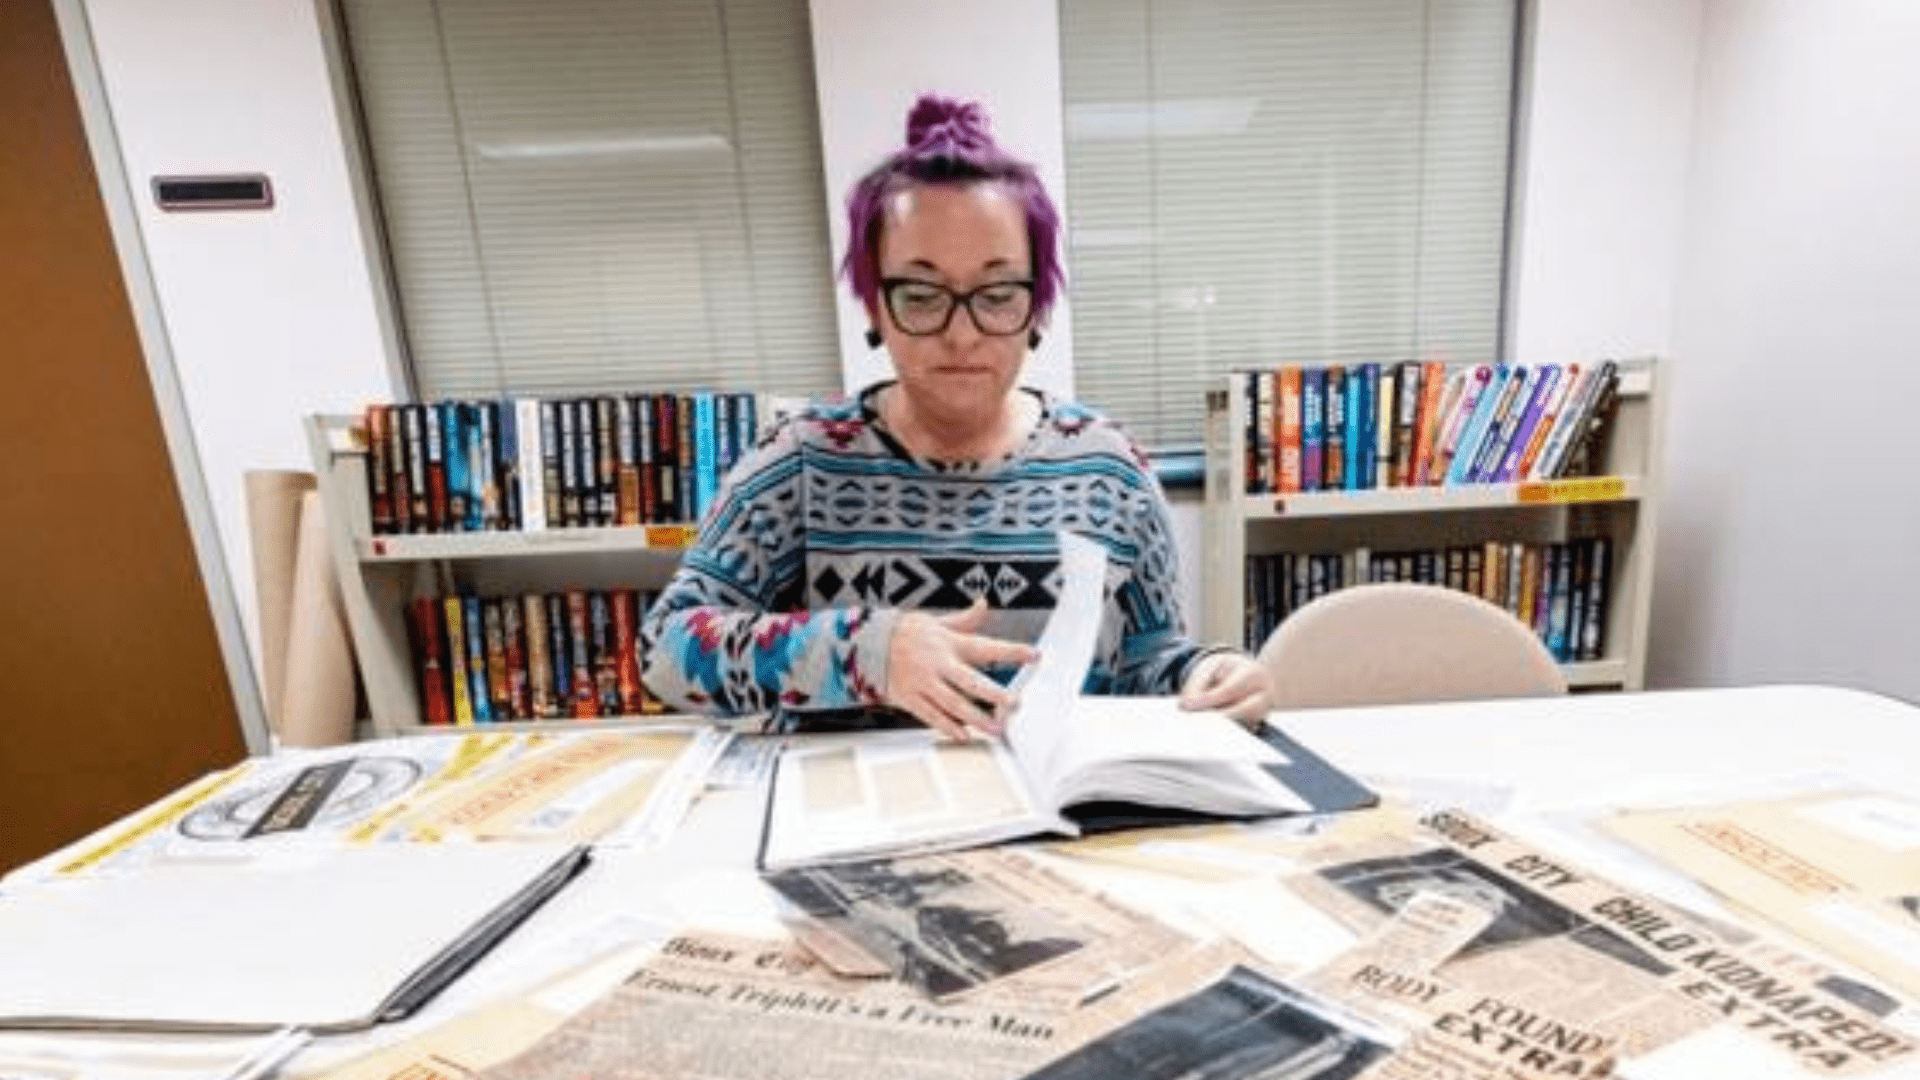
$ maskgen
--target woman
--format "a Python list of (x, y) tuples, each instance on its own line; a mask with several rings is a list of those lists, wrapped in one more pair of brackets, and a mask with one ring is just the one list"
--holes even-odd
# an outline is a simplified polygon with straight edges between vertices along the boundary
[(1082, 407), (1015, 384), (1061, 285), (1057, 213), (1034, 171), (993, 144), (980, 107), (924, 96), (909, 113), (906, 144), (856, 184), (848, 199), (850, 241), (841, 270), (871, 319), (868, 342), (887, 347), (897, 378), (868, 388), (852, 401), (818, 406), (776, 424), (732, 473), (680, 568), (645, 620), (646, 682), (663, 700), (682, 709), (730, 714), (778, 711), (803, 722), (807, 710), (890, 705), (953, 738), (998, 731), (1016, 701), (1003, 680), (1036, 656), (1031, 645), (1052, 609), (1051, 577), (1058, 576), (1057, 530), (1071, 530), (1105, 545), (1110, 565), (1103, 628), (1085, 692), (1142, 695), (1179, 693), (1186, 708), (1221, 708), (1248, 722), (1266, 714), (1270, 695), (1263, 670), (1244, 654), (1196, 646), (1183, 631), (1166, 503), (1138, 448), (1113, 424)]

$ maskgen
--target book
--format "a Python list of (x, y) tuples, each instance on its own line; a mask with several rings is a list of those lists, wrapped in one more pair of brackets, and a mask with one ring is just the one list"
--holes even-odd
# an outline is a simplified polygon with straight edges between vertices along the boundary
[(1243, 479), (1245, 492), (1249, 494), (1265, 494), (1267, 490), (1267, 467), (1265, 462), (1270, 453), (1270, 419), (1267, 434), (1263, 436), (1261, 398), (1262, 372), (1247, 372), (1243, 374), (1246, 417), (1242, 426), (1245, 450)]
[(1322, 460), (1322, 488), (1326, 490), (1343, 490), (1349, 486), (1347, 479), (1347, 448), (1351, 433), (1348, 426), (1349, 414), (1349, 393), (1347, 371), (1343, 366), (1328, 367), (1325, 377), (1323, 430), (1325, 434), (1325, 447)]
[(1513, 427), (1538, 384), (1538, 369), (1525, 366), (1515, 366), (1481, 434), (1480, 443), (1465, 471), (1464, 478), (1466, 483), (1481, 483), (1490, 479), (1490, 473), (1496, 468), (1506, 440), (1511, 438)]
[[(1477, 408), (1491, 378), (1492, 368), (1486, 365), (1476, 365), (1456, 372), (1451, 379), (1442, 412), (1441, 429), (1436, 438), (1436, 450), (1429, 464), (1429, 470), (1424, 482), (1436, 485), (1443, 483), (1456, 455), (1465, 423)], [(1454, 379), (1458, 379), (1457, 386), (1451, 385)]]
[(453, 714), (448, 692), (445, 650), (438, 605), (433, 598), (422, 596), (408, 604), (407, 628), (416, 664), (417, 685), (421, 700), (421, 714), (425, 723), (436, 725), (452, 724)]
[(475, 722), (466, 638), (465, 608), (461, 598), (456, 595), (445, 597), (442, 602), (448, 653), (447, 666), (451, 690), (451, 698), (455, 722), (461, 726), (472, 726)]
[(595, 436), (594, 451), (594, 470), (598, 512), (593, 524), (601, 526), (609, 526), (617, 523), (618, 462), (617, 451), (616, 413), (613, 398), (601, 397), (594, 400), (592, 406)]
[(1324, 485), (1328, 414), (1326, 408), (1327, 372), (1324, 368), (1309, 368), (1301, 370), (1301, 412), (1300, 433), (1301, 443), (1300, 490), (1307, 492), (1319, 491)]
[(445, 459), (447, 508), (446, 513), (446, 526), (451, 532), (470, 529), (469, 515), (470, 485), (466, 435), (468, 407), (461, 402), (447, 402), (442, 405), (440, 424), (446, 449)]
[(394, 517), (391, 499), (388, 454), (388, 430), (390, 407), (374, 404), (366, 409), (364, 420), (368, 450), (368, 486), (371, 529), (376, 535), (394, 533)]
[(1436, 449), (1438, 424), (1441, 418), (1441, 407), (1448, 378), (1447, 369), (1439, 363), (1428, 363), (1423, 366), (1421, 382), (1421, 396), (1418, 403), (1414, 423), (1413, 469), (1416, 476), (1425, 476)]
[(518, 446), (517, 474), (519, 489), (520, 529), (527, 531), (545, 530), (548, 521), (546, 487), (547, 443), (551, 436), (543, 402), (529, 398), (520, 398), (513, 401), (516, 420), (516, 438)]
[(1276, 476), (1273, 491), (1282, 494), (1302, 492), (1302, 373), (1299, 368), (1282, 368), (1276, 375), (1277, 388), (1274, 397), (1274, 427), (1277, 452)]
[(538, 401), (540, 436), (540, 475), (545, 507), (543, 527), (552, 528), (566, 525), (562, 476), (560, 418), (562, 403), (550, 400)]
[(491, 681), (486, 630), (480, 598), (473, 595), (463, 595), (458, 599), (462, 606), (467, 650), (466, 660), (473, 718), (476, 723), (487, 723), (496, 719), (492, 707)]
[(1477, 454), (1484, 436), (1516, 376), (1515, 368), (1502, 365), (1495, 368), (1472, 413), (1466, 416), (1460, 432), (1455, 454), (1445, 474), (1444, 483), (1449, 485), (1464, 484)]
[(1545, 365), (1535, 370), (1539, 373), (1531, 398), (1508, 439), (1499, 464), (1488, 478), (1495, 482), (1508, 482), (1517, 479), (1521, 460), (1536, 428), (1540, 424), (1550, 402), (1557, 391), (1562, 377), (1562, 369), (1557, 365)]
[(618, 461), (617, 510), (617, 524), (627, 526), (640, 524), (642, 520), (639, 460), (637, 445), (637, 425), (633, 399), (624, 396), (615, 399), (616, 448)]
[(1397, 407), (1396, 386), (1396, 368), (1392, 365), (1369, 364), (1368, 368), (1372, 373), (1369, 392), (1375, 408), (1372, 431), (1374, 438), (1373, 459), (1367, 469), (1368, 487), (1382, 489), (1400, 485), (1394, 458), (1394, 419)]
[(957, 849), (1042, 833), (1065, 834), (1211, 817), (1251, 817), (1360, 808), (1378, 801), (1371, 792), (1268, 724), (1258, 737), (1222, 713), (1184, 712), (1171, 697), (1110, 698), (1080, 694), (1098, 637), (1107, 556), (1098, 543), (1061, 534), (1061, 594), (1037, 645), (1040, 658), (1015, 681), (1021, 698), (1002, 737), (965, 743), (943, 742), (928, 730), (884, 733), (853, 744), (790, 743), (777, 759), (769, 785), (758, 865), (767, 870)]
[(494, 405), (498, 418), (495, 468), (500, 490), (500, 529), (517, 530), (523, 527), (524, 513), (520, 475), (519, 416), (514, 399), (503, 399)]
[(719, 479), (719, 466), (718, 421), (715, 396), (712, 392), (702, 391), (691, 395), (693, 407), (692, 432), (694, 443), (694, 494), (691, 521), (698, 521), (704, 518), (716, 495)]
[(0, 1028), (219, 1033), (263, 1032), (295, 1025), (323, 1034), (354, 1031), (411, 1017), (580, 873), (589, 860), (588, 849), (533, 842), (517, 844), (378, 845), (313, 848), (301, 858), (239, 873), (228, 861), (155, 863), (85, 882), (11, 891), (0, 897), (0, 955), (6, 956), (8, 977), (0, 980)]
[(561, 715), (556, 699), (545, 600), (539, 593), (528, 593), (522, 599), (531, 717), (537, 719), (552, 719)]
[(1414, 445), (1417, 423), (1417, 410), (1422, 391), (1423, 368), (1419, 363), (1408, 361), (1398, 365), (1396, 380), (1396, 408), (1393, 439), (1393, 470), (1396, 477), (1396, 486), (1417, 486), (1422, 482), (1415, 472)]

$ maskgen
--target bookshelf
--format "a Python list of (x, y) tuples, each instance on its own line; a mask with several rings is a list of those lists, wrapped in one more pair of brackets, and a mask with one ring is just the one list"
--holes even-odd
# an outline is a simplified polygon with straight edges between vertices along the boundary
[[(451, 581), (488, 594), (508, 594), (557, 588), (604, 589), (663, 585), (696, 532), (690, 524), (663, 524), (443, 533), (376, 534), (367, 487), (370, 456), (362, 437), (362, 416), (314, 415), (304, 425), (327, 518), (330, 546), (374, 736), (386, 737), (447, 728), (425, 725), (405, 608), (416, 595), (439, 595)], [(655, 721), (656, 716), (611, 716), (593, 720), (555, 719), (496, 722), (492, 729), (610, 726)]]
[(1343, 554), (1352, 568), (1355, 551), (1378, 553), (1478, 548), (1488, 544), (1545, 546), (1604, 537), (1611, 549), (1599, 656), (1562, 663), (1573, 689), (1640, 689), (1644, 685), (1663, 415), (1662, 361), (1645, 358), (1618, 362), (1619, 379), (1612, 419), (1587, 475), (1552, 480), (1277, 493), (1248, 493), (1249, 410), (1246, 372), (1231, 374), (1207, 398), (1202, 627), (1210, 640), (1246, 642), (1254, 597), (1249, 595), (1250, 558), (1302, 562), (1309, 556)]

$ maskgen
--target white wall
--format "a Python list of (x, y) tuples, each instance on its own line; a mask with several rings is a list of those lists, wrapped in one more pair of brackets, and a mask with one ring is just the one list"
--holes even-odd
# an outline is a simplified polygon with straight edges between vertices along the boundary
[(1809, 679), (1855, 685), (1920, 700), (1920, 573), (1920, 485), (1914, 474), (1914, 402), (1920, 399), (1920, 88), (1920, 7), (1909, 0), (1708, 0), (1674, 347), (1680, 357), (1668, 446), (1667, 512), (1655, 597), (1654, 680), (1700, 684)]
[[(1057, 6), (1040, 0), (885, 0), (810, 0), (830, 236), (835, 258), (846, 250), (845, 194), (860, 176), (902, 145), (908, 108), (923, 92), (982, 103), (988, 113), (996, 142), (1033, 164), (1063, 214), (1067, 215)], [(870, 320), (844, 287), (835, 289), (847, 390), (852, 391), (891, 374), (883, 351), (869, 349), (863, 338)], [(1043, 343), (1030, 358), (1022, 381), (1026, 384), (1069, 395), (1072, 385), (1072, 315), (1064, 299), (1054, 310)]]
[(1687, 170), (1694, 123), (1694, 92), (1703, 0), (1539, 0), (1533, 5), (1532, 52), (1516, 205), (1517, 244), (1512, 259), (1510, 355), (1519, 363), (1566, 362), (1609, 356), (1673, 355), (1673, 299), (1679, 264)]
[[(311, 468), (299, 421), (305, 413), (352, 410), (394, 395), (346, 169), (313, 0), (85, 0), (86, 11), (192, 429), (237, 600), (257, 659), (257, 628), (242, 477), (249, 468)], [(266, 172), (274, 185), (277, 204), (267, 212), (161, 213), (145, 190), (152, 175), (228, 172)]]

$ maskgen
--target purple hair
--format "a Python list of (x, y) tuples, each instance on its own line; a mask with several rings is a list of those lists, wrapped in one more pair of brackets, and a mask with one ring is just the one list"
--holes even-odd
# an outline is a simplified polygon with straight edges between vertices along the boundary
[(1004, 184), (1024, 208), (1033, 280), (1035, 325), (1043, 324), (1065, 281), (1057, 250), (1061, 217), (1032, 166), (1001, 151), (989, 134), (986, 113), (978, 103), (954, 101), (929, 94), (921, 96), (908, 113), (905, 144), (854, 184), (847, 197), (848, 245), (839, 270), (856, 297), (871, 310), (878, 306), (881, 221), (885, 198), (903, 189), (924, 184), (968, 185), (988, 181)]

